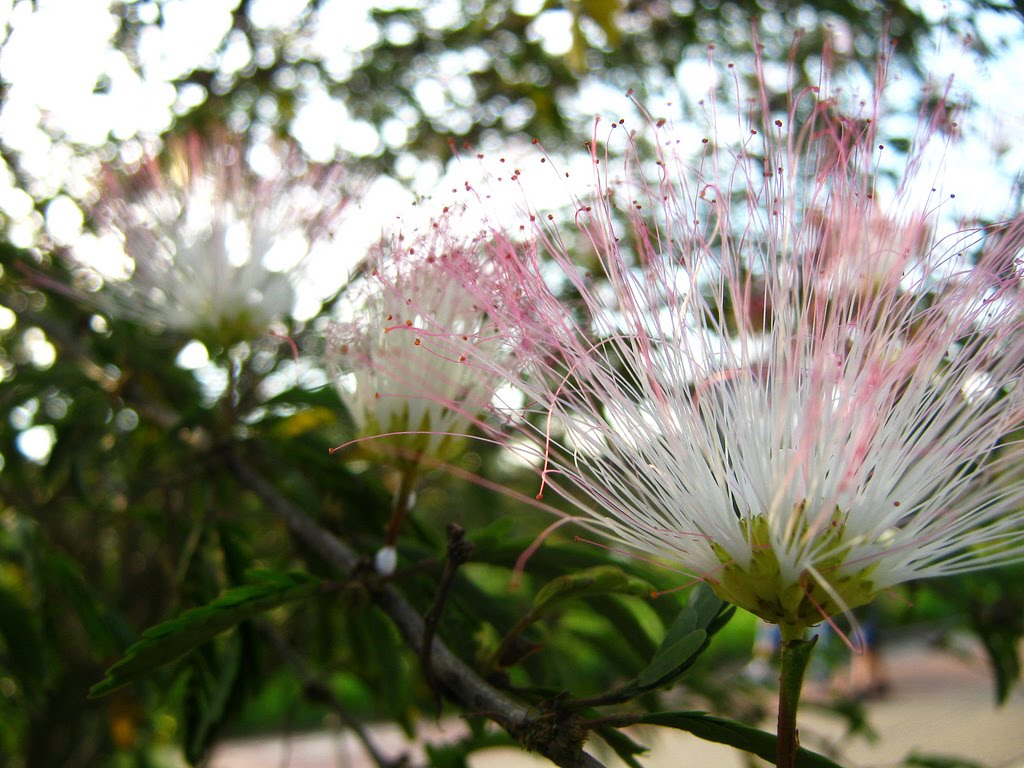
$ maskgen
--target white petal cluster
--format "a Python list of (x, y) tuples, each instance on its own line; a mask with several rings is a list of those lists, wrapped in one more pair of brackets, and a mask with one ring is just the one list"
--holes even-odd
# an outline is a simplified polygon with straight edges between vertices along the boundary
[(287, 318), (294, 307), (296, 277), (317, 238), (328, 235), (329, 225), (340, 208), (340, 195), (328, 174), (307, 170), (294, 155), (282, 156), (278, 176), (261, 178), (248, 166), (238, 142), (225, 139), (205, 143), (195, 137), (170, 145), (165, 166), (152, 159), (135, 176), (111, 183), (102, 201), (105, 227), (119, 237), (134, 266), (129, 279), (109, 283), (118, 298), (113, 308), (157, 327), (194, 334), (206, 341), (227, 344), (257, 336), (275, 321)]
[[(874, 123), (863, 120), (856, 142), (829, 121), (837, 105), (822, 101), (818, 113), (789, 115), (802, 140), (788, 138), (782, 120), (766, 120), (734, 154), (707, 144), (695, 166), (672, 156), (663, 141), (657, 183), (646, 184), (638, 151), (631, 156), (623, 184), (607, 182), (603, 149), (593, 148), (599, 193), (578, 211), (579, 240), (551, 225), (540, 229), (529, 246), (510, 239), (496, 259), (507, 294), (488, 309), (497, 334), (514, 328), (520, 338), (511, 361), (498, 366), (533, 402), (533, 421), (521, 422), (534, 441), (543, 483), (571, 500), (588, 526), (708, 582), (723, 597), (773, 622), (802, 627), (870, 600), (881, 590), (900, 582), (996, 565), (1024, 558), (1024, 301), (1020, 269), (1024, 221), (938, 237), (933, 222), (897, 199), (883, 208), (872, 195)], [(582, 242), (582, 255), (565, 245)]]
[(328, 356), (340, 394), (354, 421), (364, 449), (408, 466), (415, 466), (426, 456), (436, 461), (450, 458), (461, 437), (489, 404), (494, 390), (494, 375), (481, 371), (481, 357), (492, 355), (498, 344), (481, 336), (486, 323), (483, 307), (449, 275), (448, 269), (466, 270), (465, 265), (478, 263), (480, 252), (476, 245), (452, 244), (440, 238), (422, 239), (410, 247), (400, 236), (380, 244), (370, 258), (362, 282), (346, 294), (343, 311), (349, 318), (333, 327), (328, 340)]

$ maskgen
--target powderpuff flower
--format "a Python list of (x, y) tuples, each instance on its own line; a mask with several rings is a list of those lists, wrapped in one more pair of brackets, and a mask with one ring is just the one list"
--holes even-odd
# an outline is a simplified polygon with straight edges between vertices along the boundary
[(108, 281), (116, 299), (110, 310), (142, 320), (155, 327), (193, 334), (201, 340), (226, 345), (252, 338), (266, 331), (271, 324), (289, 317), (296, 299), (295, 280), (314, 245), (328, 235), (343, 205), (335, 172), (308, 168), (293, 150), (276, 155), (277, 173), (262, 177), (249, 166), (239, 142), (223, 137), (206, 142), (194, 135), (169, 144), (165, 164), (152, 157), (133, 175), (122, 180), (111, 174), (98, 211), (103, 233), (115, 235), (132, 261), (130, 279)]
[[(368, 256), (361, 276), (343, 296), (341, 312), (347, 319), (332, 326), (327, 337), (327, 359), (342, 400), (354, 421), (358, 442), (365, 451), (388, 460), (401, 469), (414, 471), (425, 457), (437, 462), (451, 459), (462, 442), (461, 437), (475, 417), (490, 403), (496, 379), (480, 372), (482, 359), (496, 348), (482, 333), (486, 326), (484, 308), (473, 296), (485, 294), (486, 277), (480, 272), (480, 244), (455, 240), (440, 221), (428, 236), (420, 236), (410, 243), (402, 234), (381, 240)], [(472, 294), (450, 278), (450, 270), (477, 274)]]
[[(591, 142), (598, 194), (578, 206), (575, 232), (540, 216), (530, 243), (508, 237), (489, 260), (503, 297), (474, 296), (487, 307), (493, 335), (515, 340), (507, 357), (485, 365), (482, 376), (501, 375), (519, 387), (528, 405), (516, 423), (530, 439), (543, 490), (554, 489), (576, 508), (578, 521), (634, 552), (705, 580), (722, 598), (795, 631), (872, 600), (880, 591), (902, 582), (1004, 564), (1024, 557), (1024, 343), (1021, 265), (1024, 220), (940, 236), (935, 193), (924, 211), (911, 203), (912, 171), (883, 206), (877, 194), (878, 114), (842, 118), (838, 99), (806, 93), (784, 114), (774, 114), (764, 98), (738, 146), (705, 139), (691, 156), (657, 124), (657, 157), (645, 162), (635, 140), (616, 124), (608, 135), (622, 137), (628, 156), (620, 180), (608, 178), (609, 156)], [(934, 139), (938, 124), (927, 123), (924, 132)], [(911, 168), (922, 149), (911, 149)]]

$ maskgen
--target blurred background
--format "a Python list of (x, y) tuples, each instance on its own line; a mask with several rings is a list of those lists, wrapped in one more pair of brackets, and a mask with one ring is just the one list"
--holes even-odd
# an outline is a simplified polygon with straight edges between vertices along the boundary
[[(945, 184), (958, 194), (950, 218), (989, 222), (1018, 209), (1024, 156), (1024, 6), (1000, 2), (820, 3), (687, 0), (165, 0), (24, 0), (0, 3), (0, 716), (0, 764), (14, 767), (159, 766), (200, 759), (224, 736), (329, 727), (339, 723), (338, 707), (359, 721), (396, 722), (409, 734), (433, 708), (433, 697), (385, 616), (357, 592), (320, 597), (239, 627), (149, 680), (94, 701), (84, 695), (142, 630), (245, 582), (248, 568), (319, 567), (230, 471), (225, 456), (239, 450), (293, 499), (364, 555), (381, 546), (394, 479), (368, 455), (327, 453), (356, 434), (323, 360), (323, 334), (368, 248), (394, 223), (444, 206), (453, 180), (504, 157), (528, 157), (535, 138), (561, 167), (575, 168), (598, 115), (607, 122), (667, 117), (684, 126), (726, 62), (734, 62), (737, 81), (751, 88), (757, 43), (774, 88), (812, 86), (821, 78), (823, 45), (832, 47), (838, 79), (869, 94), (877, 57), (893, 39), (886, 129), (895, 168), (914, 137), (919, 114), (942, 93), (964, 110), (957, 141), (948, 148)], [(106, 299), (107, 287), (126, 284), (136, 268), (106, 234), (109, 197), (125, 197), (151, 161), (166, 172), (170, 146), (195, 138), (230, 136), (258, 181), (282, 175), (319, 179), (311, 187), (337, 215), (324, 242), (310, 249), (309, 268), (290, 285), (291, 306), (270, 329), (227, 335), (122, 309), (132, 298)], [(523, 686), (598, 692), (644, 665), (686, 594), (649, 601), (643, 590), (590, 596), (532, 625), (512, 658), (490, 660), (540, 587), (566, 570), (604, 565), (607, 553), (556, 537), (534, 557), (522, 590), (506, 590), (511, 566), (549, 520), (546, 515), (455, 475), (438, 472), (425, 477), (400, 549), (401, 585), (419, 606), (429, 606), (446, 547), (445, 525), (457, 521), (475, 544), (442, 635), (456, 648)], [(1024, 620), (1024, 570), (1017, 568), (896, 590), (871, 620), (883, 635), (955, 644), (970, 636), (990, 664), (992, 702), (1005, 700), (1018, 679)], [(687, 684), (696, 707), (762, 710), (756, 686), (774, 676), (756, 665), (756, 621), (741, 615), (724, 629)], [(476, 443), (452, 461), (463, 475), (483, 474), (532, 497), (534, 476)], [(476, 728), (429, 759), (449, 766), (508, 737)], [(838, 692), (832, 714), (854, 732), (861, 726), (855, 697), (880, 682), (868, 674)], [(310, 696), (305, 674), (281, 648), (297, 648), (332, 692), (333, 705)], [(672, 575), (628, 561), (619, 565), (660, 590), (679, 586)], [(842, 643), (833, 643), (821, 660), (840, 669), (850, 662)], [(563, 191), (537, 206), (572, 208)], [(745, 682), (724, 685), (721, 668)]]

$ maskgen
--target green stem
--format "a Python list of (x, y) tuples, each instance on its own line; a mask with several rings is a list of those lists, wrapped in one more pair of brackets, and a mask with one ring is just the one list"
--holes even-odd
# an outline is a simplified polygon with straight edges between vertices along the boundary
[(804, 678), (813, 648), (817, 640), (817, 635), (810, 640), (803, 640), (804, 627), (780, 626), (782, 634), (782, 661), (778, 710), (776, 768), (795, 768), (797, 752), (799, 745), (799, 734), (797, 726), (797, 711)]

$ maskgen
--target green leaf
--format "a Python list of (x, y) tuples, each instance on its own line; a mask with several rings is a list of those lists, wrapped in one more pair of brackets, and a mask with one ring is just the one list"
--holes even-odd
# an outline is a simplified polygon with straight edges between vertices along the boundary
[(101, 608), (90, 587), (86, 583), (81, 574), (79, 566), (69, 557), (56, 553), (50, 553), (45, 562), (46, 576), (50, 590), (56, 590), (68, 604), (81, 623), (89, 638), (93, 652), (102, 657), (111, 655), (115, 650), (117, 645), (111, 623)]
[(609, 593), (616, 593), (638, 595), (651, 593), (655, 590), (648, 582), (628, 574), (617, 566), (603, 565), (585, 569), (579, 572), (558, 577), (547, 583), (536, 595), (531, 613), (537, 617), (549, 611), (560, 602), (571, 599), (578, 599), (586, 596)]
[(1009, 695), (1021, 677), (1020, 642), (1020, 634), (1009, 624), (1002, 626), (986, 626), (976, 623), (975, 628), (986, 652), (995, 678), (996, 688), (996, 703), (1000, 705), (1005, 703)]
[[(508, 747), (515, 746), (516, 742), (504, 731), (496, 730), (486, 730), (478, 734), (472, 733), (468, 736), (460, 740), (446, 744), (435, 744), (425, 743), (424, 748), (428, 757), (429, 765), (433, 768), (469, 768), (468, 756), (475, 751), (497, 747)], [(482, 718), (470, 720), (471, 724), (475, 722), (486, 722)]]
[[(705, 740), (723, 744), (754, 754), (772, 763), (776, 761), (776, 736), (772, 734), (738, 722), (696, 711), (655, 713), (643, 717), (634, 722), (638, 724), (655, 725), (683, 730)], [(838, 764), (823, 756), (801, 747), (797, 751), (796, 762), (797, 768), (841, 768)]]
[(641, 671), (626, 690), (635, 689), (636, 693), (665, 685), (690, 667), (706, 647), (712, 635), (722, 627), (733, 614), (734, 610), (717, 597), (708, 587), (701, 585), (692, 594), (689, 604), (680, 613), (669, 629), (647, 667)]
[(337, 414), (337, 408), (314, 407), (304, 409), (279, 420), (271, 426), (271, 435), (276, 439), (287, 440), (328, 425), (336, 424), (338, 419)]
[(224, 560), (224, 568), (230, 584), (236, 584), (244, 582), (247, 574), (251, 572), (252, 555), (248, 532), (239, 522), (224, 520), (217, 524), (218, 539)]
[(635, 758), (636, 755), (642, 754), (648, 751), (647, 747), (638, 743), (615, 728), (606, 727), (596, 729), (598, 734), (615, 752), (624, 763), (631, 768), (644, 768)]
[(725, 625), (735, 612), (735, 608), (727, 604), (718, 597), (714, 593), (706, 584), (701, 584), (692, 592), (688, 608), (697, 614), (697, 626), (705, 629), (711, 636)]
[(648, 666), (636, 676), (636, 685), (642, 689), (647, 689), (657, 687), (668, 682), (685, 668), (699, 653), (707, 638), (707, 633), (701, 629), (695, 629), (667, 647), (663, 645), (655, 655)]
[(300, 387), (294, 387), (283, 391), (265, 401), (264, 406), (271, 406), (284, 404), (291, 405), (305, 405), (330, 409), (336, 412), (341, 402), (335, 388), (331, 386), (323, 386), (318, 389), (312, 390)]
[(229, 636), (221, 651), (212, 643), (206, 643), (189, 656), (189, 676), (184, 704), (185, 712), (185, 756), (192, 765), (198, 763), (204, 756), (226, 716), (229, 702), (238, 684), (242, 655), (242, 636), (238, 633)]
[(255, 582), (229, 590), (210, 604), (188, 610), (180, 616), (146, 630), (139, 641), (130, 646), (119, 661), (107, 670), (106, 677), (92, 688), (89, 695), (93, 698), (107, 694), (155, 668), (174, 660), (243, 620), (279, 606), (306, 598), (320, 589), (321, 580), (302, 572), (249, 571), (248, 577)]
[(503, 639), (488, 663), (496, 667), (509, 666), (518, 662), (523, 654), (516, 650), (516, 642), (522, 633), (546, 614), (566, 601), (611, 594), (644, 595), (652, 593), (653, 588), (648, 582), (630, 575), (617, 566), (603, 565), (588, 568), (552, 579), (539, 590), (534, 599), (533, 607), (521, 617)]
[(716, 596), (710, 588), (705, 585), (699, 585), (692, 593), (688, 604), (673, 622), (661, 644), (661, 648), (667, 648), (696, 629), (701, 629), (711, 636), (725, 625), (734, 613), (734, 609)]
[[(656, 644), (650, 633), (659, 622), (652, 619), (652, 628), (645, 625), (630, 608), (630, 598), (619, 596), (601, 596), (589, 600), (594, 612), (602, 616), (612, 624), (616, 633), (627, 640), (631, 651), (641, 660), (650, 659), (656, 651)], [(635, 668), (635, 662), (630, 668)]]
[(350, 610), (347, 616), (356, 653), (355, 662), (358, 666), (360, 677), (377, 692), (389, 715), (411, 739), (415, 734), (408, 668), (404, 654), (404, 645), (394, 626), (379, 609), (373, 606), (365, 606), (359, 610)]
[(44, 645), (32, 613), (11, 590), (0, 588), (0, 634), (6, 647), (7, 662), (11, 672), (18, 680), (26, 696), (34, 702), (41, 696), (45, 678), (45, 663), (42, 651)]
[(938, 755), (927, 755), (912, 753), (907, 759), (905, 763), (906, 768), (985, 768), (983, 764), (975, 761), (971, 761), (960, 757), (950, 757)]

